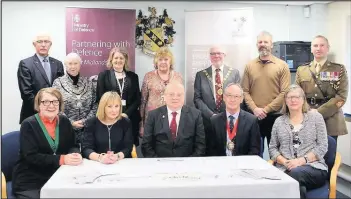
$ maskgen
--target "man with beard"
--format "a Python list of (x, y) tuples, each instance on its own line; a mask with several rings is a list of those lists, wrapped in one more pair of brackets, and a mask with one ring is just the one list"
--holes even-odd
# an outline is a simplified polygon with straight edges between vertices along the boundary
[[(203, 119), (205, 132), (206, 136), (206, 146), (210, 145), (209, 141), (212, 133), (212, 129), (210, 121), (211, 117), (221, 112), (225, 112), (225, 103), (223, 103), (223, 92), (225, 87), (230, 83), (240, 83), (240, 77), (239, 70), (225, 65), (223, 62), (226, 55), (224, 49), (218, 46), (212, 46), (209, 51), (211, 63), (212, 65), (207, 68), (197, 72), (196, 75), (194, 85), (194, 101), (195, 107), (201, 111)], [(207, 146), (206, 151), (206, 155), (210, 155), (210, 150)]]
[(258, 117), (262, 141), (261, 147), (261, 157), (263, 157), (264, 145), (264, 140), (267, 136), (267, 143), (269, 146), (271, 135), (272, 127), (275, 121), (275, 119), (281, 115), (279, 112), (282, 106), (284, 98), (284, 95), (291, 81), (290, 71), (287, 63), (271, 54), (273, 46), (272, 41), (272, 37), (270, 33), (263, 31), (257, 37), (257, 45), (259, 56), (247, 64), (243, 76), (242, 85), (244, 93), (245, 102), (248, 108), (248, 111)]
[(322, 114), (326, 124), (328, 135), (332, 136), (336, 140), (339, 135), (344, 135), (348, 133), (342, 109), (341, 109), (347, 99), (348, 93), (348, 77), (346, 69), (344, 65), (332, 62), (326, 58), (329, 51), (329, 43), (326, 37), (319, 35), (313, 39), (311, 46), (311, 51), (314, 56), (314, 61), (298, 67), (296, 75), (296, 84), (300, 86), (305, 92), (308, 103), (312, 109), (317, 111)]

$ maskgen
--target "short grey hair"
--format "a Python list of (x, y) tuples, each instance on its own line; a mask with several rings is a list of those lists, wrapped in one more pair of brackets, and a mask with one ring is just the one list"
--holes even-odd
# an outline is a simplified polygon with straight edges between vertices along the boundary
[(169, 82), (165, 88), (164, 92), (165, 94), (169, 92), (170, 91), (170, 87), (173, 86), (175, 86), (181, 90), (185, 93), (185, 89), (184, 85), (180, 82), (176, 81), (171, 81), (170, 84)]
[(209, 48), (209, 53), (211, 53), (211, 51), (215, 48), (221, 49), (220, 50), (221, 52), (225, 54), (227, 54), (227, 50), (225, 46), (217, 44), (213, 45)]
[(80, 56), (78, 56), (80, 55), (74, 52), (72, 52), (70, 53), (65, 57), (64, 62), (65, 66), (70, 60), (78, 60), (80, 64), (82, 64), (82, 60)]
[(241, 97), (242, 95), (243, 97), (243, 93), (244, 93), (242, 88), (240, 84), (236, 83), (230, 83), (225, 87), (224, 92), (225, 93), (227, 93), (227, 89), (231, 86), (237, 86), (240, 90)]
[(258, 37), (263, 36), (269, 36), (271, 39), (272, 42), (273, 40), (272, 34), (267, 31), (264, 31), (260, 32), (257, 36), (257, 40), (258, 38)]

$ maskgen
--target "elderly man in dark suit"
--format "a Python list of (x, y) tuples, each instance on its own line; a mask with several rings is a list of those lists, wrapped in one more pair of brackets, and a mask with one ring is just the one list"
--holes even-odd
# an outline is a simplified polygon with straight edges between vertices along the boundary
[(50, 36), (46, 34), (40, 34), (35, 37), (33, 41), (33, 45), (36, 50), (36, 54), (32, 56), (20, 61), (17, 73), (18, 83), (19, 88), (21, 95), (23, 101), (20, 115), (20, 119), (19, 123), (21, 124), (23, 120), (30, 116), (34, 115), (36, 112), (34, 109), (34, 99), (38, 91), (43, 88), (51, 87), (53, 82), (56, 78), (64, 75), (64, 71), (62, 62), (49, 56), (49, 52), (52, 42)]
[(166, 105), (150, 111), (144, 127), (144, 134), (141, 147), (144, 157), (190, 157), (203, 156), (205, 153), (205, 136), (201, 112), (195, 108), (184, 105), (185, 92), (183, 84), (176, 82), (172, 82), (167, 85), (165, 92), (165, 99)]
[(243, 90), (239, 84), (230, 83), (225, 89), (224, 92), (224, 101), (226, 105), (226, 110), (216, 115), (211, 118), (212, 132), (212, 137), (210, 137), (210, 144), (208, 147), (210, 151), (210, 155), (215, 156), (227, 156), (250, 155), (259, 155), (261, 143), (259, 126), (257, 117), (250, 113), (240, 109), (240, 105), (243, 100)]
[[(225, 105), (223, 102), (223, 89), (230, 83), (239, 83), (241, 80), (239, 70), (228, 66), (224, 65), (223, 61), (226, 55), (224, 49), (218, 46), (214, 46), (210, 48), (210, 58), (212, 65), (205, 69), (197, 72), (196, 75), (194, 85), (194, 103), (197, 109), (201, 111), (203, 118), (204, 125), (206, 136), (206, 144), (208, 145), (211, 132), (210, 118), (215, 115), (225, 110)], [(207, 146), (206, 155), (209, 155), (209, 149)]]

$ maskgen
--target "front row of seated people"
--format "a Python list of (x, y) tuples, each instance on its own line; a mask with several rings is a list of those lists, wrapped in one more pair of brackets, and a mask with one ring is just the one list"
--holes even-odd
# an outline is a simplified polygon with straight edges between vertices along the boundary
[[(28, 118), (21, 124), (20, 135), (20, 147), (19, 160), (14, 168), (13, 177), (13, 194), (19, 198), (40, 198), (40, 190), (61, 165), (68, 165), (75, 166), (82, 163), (82, 157), (105, 164), (111, 164), (126, 158), (130, 158), (133, 145), (132, 125), (129, 119), (122, 115), (120, 96), (115, 92), (106, 92), (100, 100), (96, 116), (86, 120), (87, 125), (84, 130), (81, 151), (78, 144), (71, 124), (67, 117), (61, 114), (64, 105), (61, 93), (54, 88), (45, 88), (40, 90), (35, 99), (35, 107), (38, 113)], [(165, 105), (150, 111), (144, 127), (144, 134), (141, 149), (145, 158), (154, 157), (195, 157), (204, 156), (206, 147), (210, 147), (211, 156), (259, 155), (261, 142), (257, 117), (239, 108), (243, 100), (243, 91), (239, 84), (229, 83), (224, 91), (225, 112), (214, 115), (211, 119), (213, 133), (208, 146), (206, 145), (204, 128), (201, 113), (196, 108), (184, 105), (185, 91), (183, 84), (176, 81), (167, 85), (165, 92)], [(270, 157), (276, 162), (276, 166), (285, 172), (300, 183), (301, 198), (305, 197), (306, 191), (322, 186), (327, 178), (328, 169), (323, 158), (328, 148), (326, 127), (323, 118), (320, 113), (309, 109), (303, 90), (299, 86), (292, 85), (285, 95), (282, 111), (283, 115), (274, 123), (269, 149)]]

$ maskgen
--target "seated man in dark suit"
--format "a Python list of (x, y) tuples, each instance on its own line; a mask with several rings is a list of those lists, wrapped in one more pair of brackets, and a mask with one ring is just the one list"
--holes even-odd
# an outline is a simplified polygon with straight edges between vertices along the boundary
[(35, 47), (36, 53), (32, 56), (27, 58), (20, 61), (17, 73), (18, 83), (19, 88), (22, 100), (23, 100), (20, 115), (20, 119), (19, 123), (21, 124), (23, 120), (37, 113), (34, 108), (34, 99), (36, 95), (40, 89), (48, 87), (52, 87), (53, 82), (55, 79), (64, 75), (64, 71), (62, 62), (50, 56), (49, 53), (52, 43), (51, 37), (49, 35), (41, 33), (36, 36), (33, 41), (33, 46)]
[(179, 157), (200, 156), (204, 156), (205, 152), (205, 136), (201, 112), (195, 108), (184, 105), (185, 92), (183, 84), (176, 82), (171, 82), (166, 87), (164, 95), (166, 105), (150, 111), (144, 127), (144, 133), (141, 148), (144, 157)]
[(209, 150), (211, 156), (227, 156), (250, 155), (260, 155), (260, 150), (261, 142), (258, 121), (257, 117), (245, 111), (240, 109), (240, 105), (243, 100), (243, 91), (239, 84), (230, 83), (225, 89), (224, 92), (224, 100), (226, 107), (226, 111), (223, 112), (211, 117), (211, 123), (213, 132), (210, 143)]

